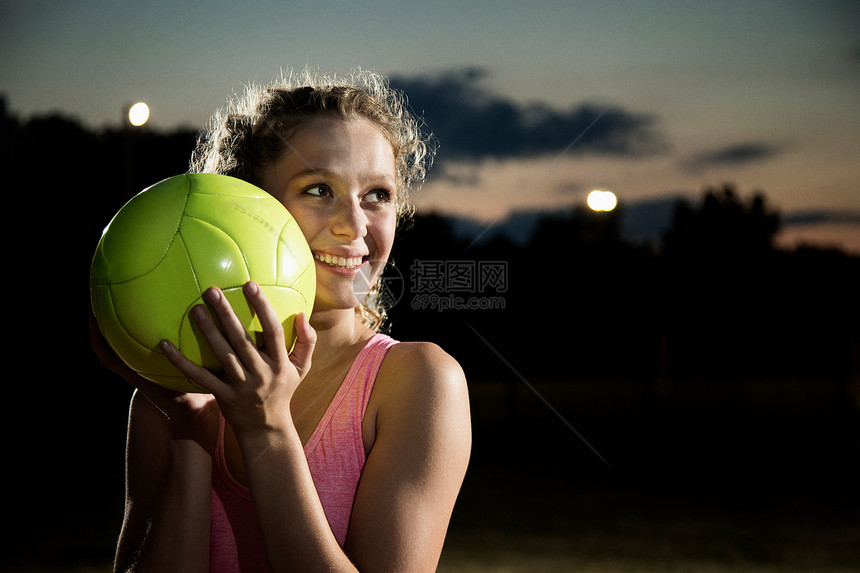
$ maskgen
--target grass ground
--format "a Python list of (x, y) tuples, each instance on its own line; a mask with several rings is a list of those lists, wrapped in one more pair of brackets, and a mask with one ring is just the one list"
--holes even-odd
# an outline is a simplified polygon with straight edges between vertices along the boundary
[[(440, 573), (523, 573), (527, 572), (660, 573), (843, 573), (860, 571), (860, 420), (853, 406), (845, 404), (840, 384), (805, 381), (748, 381), (689, 383), (657, 389), (631, 381), (593, 381), (585, 383), (536, 382), (531, 389), (520, 383), (475, 383), (471, 391), (475, 434), (473, 460), (453, 518), (439, 568)], [(0, 571), (27, 573), (107, 573), (118, 516), (119, 487), (88, 500), (87, 507), (108, 504), (110, 511), (93, 511), (93, 516), (109, 516), (58, 531), (39, 526), (26, 545), (3, 547)]]
[(757, 380), (710, 380), (663, 385), (659, 388), (629, 381), (537, 382), (530, 388), (520, 383), (477, 385), (472, 393), (475, 431), (475, 464), (467, 478), (438, 571), (445, 573), (572, 571), (589, 573), (666, 572), (837, 573), (860, 570), (860, 419), (841, 381)]
[[(552, 495), (565, 487), (546, 479), (543, 490), (534, 483), (521, 483), (518, 488), (530, 488), (531, 493), (520, 493), (517, 503), (508, 505), (504, 491), (482, 489), (482, 493), (465, 491), (463, 513), (482, 511), (483, 516), (461, 515), (460, 521), (473, 521), (462, 525), (454, 523), (438, 570), (443, 573), (513, 573), (563, 571), (601, 573), (642, 572), (740, 572), (837, 573), (860, 570), (860, 520), (855, 507), (787, 498), (776, 504), (754, 505), (734, 504), (642, 488), (586, 484), (562, 498)], [(483, 478), (479, 487), (486, 488), (493, 478)], [(487, 505), (490, 497), (497, 499), (496, 510)]]

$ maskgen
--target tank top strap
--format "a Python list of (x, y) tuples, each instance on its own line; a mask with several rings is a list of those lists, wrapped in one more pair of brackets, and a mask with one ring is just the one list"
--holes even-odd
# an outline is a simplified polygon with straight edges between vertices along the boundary
[[(387, 353), (398, 341), (384, 334), (375, 334), (369, 341), (357, 358), (354, 364), (357, 368), (353, 374), (353, 380), (349, 381), (351, 385), (357, 383), (362, 384), (360, 408), (361, 417), (363, 417), (367, 407), (372, 390), (375, 384), (378, 372)], [(351, 377), (348, 374), (347, 379)]]
[(337, 415), (341, 417), (348, 416), (352, 419), (354, 424), (360, 425), (369, 402), (379, 369), (389, 349), (399, 342), (386, 335), (377, 333), (369, 340), (358, 354), (349, 369), (342, 383), (317, 427), (305, 446), (305, 452), (308, 456), (314, 449), (322, 436), (330, 427), (333, 418)]

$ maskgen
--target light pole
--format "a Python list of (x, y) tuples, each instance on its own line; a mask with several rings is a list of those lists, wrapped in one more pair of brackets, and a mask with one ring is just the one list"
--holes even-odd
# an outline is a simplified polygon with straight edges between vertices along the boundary
[(125, 199), (129, 198), (135, 194), (134, 163), (134, 153), (135, 135), (133, 131), (142, 126), (148, 121), (150, 114), (150, 110), (146, 103), (139, 102), (132, 105), (127, 105), (123, 107), (121, 124), (123, 153), (123, 170)]

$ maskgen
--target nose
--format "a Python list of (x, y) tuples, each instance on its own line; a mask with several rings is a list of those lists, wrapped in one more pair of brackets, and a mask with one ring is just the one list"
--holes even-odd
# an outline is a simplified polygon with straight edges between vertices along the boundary
[(351, 241), (364, 237), (367, 233), (368, 218), (356, 200), (340, 202), (331, 220), (331, 229), (333, 234), (339, 236), (344, 237)]

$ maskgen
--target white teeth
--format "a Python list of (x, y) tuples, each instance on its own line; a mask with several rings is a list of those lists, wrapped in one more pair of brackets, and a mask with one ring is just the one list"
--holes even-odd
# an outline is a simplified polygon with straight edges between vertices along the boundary
[(320, 261), (331, 266), (342, 268), (354, 268), (360, 266), (362, 262), (362, 257), (353, 257), (349, 258), (333, 256), (329, 254), (314, 254), (315, 258)]

